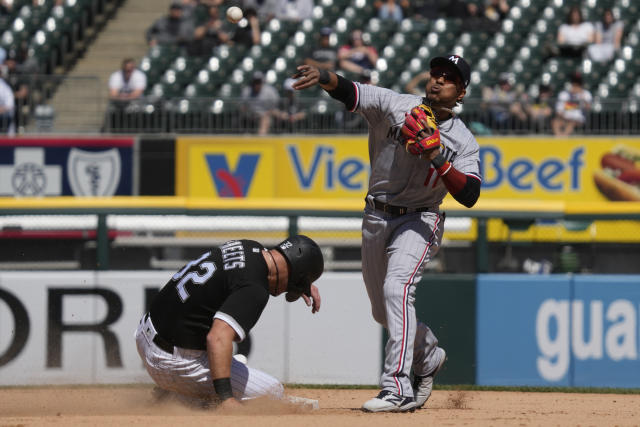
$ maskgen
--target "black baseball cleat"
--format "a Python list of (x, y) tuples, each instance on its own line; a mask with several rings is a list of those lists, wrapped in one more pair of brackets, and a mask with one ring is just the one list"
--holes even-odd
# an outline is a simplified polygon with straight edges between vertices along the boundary
[(366, 412), (412, 412), (415, 410), (416, 406), (415, 400), (411, 397), (404, 397), (387, 390), (382, 390), (377, 397), (369, 400), (363, 404), (362, 409)]

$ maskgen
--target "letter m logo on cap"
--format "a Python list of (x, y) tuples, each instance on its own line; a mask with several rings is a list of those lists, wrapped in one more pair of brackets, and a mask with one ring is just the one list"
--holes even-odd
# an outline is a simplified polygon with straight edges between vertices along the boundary
[(456, 65), (458, 64), (459, 56), (453, 55), (448, 58), (449, 60), (450, 61), (456, 64)]

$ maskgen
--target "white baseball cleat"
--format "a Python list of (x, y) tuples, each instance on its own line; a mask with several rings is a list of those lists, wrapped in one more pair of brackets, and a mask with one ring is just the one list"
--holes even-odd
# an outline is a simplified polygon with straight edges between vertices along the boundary
[(435, 349), (441, 354), (440, 362), (434, 371), (428, 375), (424, 376), (415, 376), (413, 384), (414, 393), (414, 397), (416, 404), (416, 408), (421, 408), (429, 398), (432, 392), (433, 384), (433, 380), (436, 374), (440, 371), (446, 360), (446, 351), (439, 347)]
[(242, 354), (235, 354), (233, 357), (235, 360), (245, 365), (247, 365), (248, 361), (246, 356)]
[(414, 411), (416, 407), (416, 404), (413, 398), (401, 396), (386, 390), (382, 390), (377, 397), (369, 400), (363, 404), (362, 409), (367, 412), (403, 412)]

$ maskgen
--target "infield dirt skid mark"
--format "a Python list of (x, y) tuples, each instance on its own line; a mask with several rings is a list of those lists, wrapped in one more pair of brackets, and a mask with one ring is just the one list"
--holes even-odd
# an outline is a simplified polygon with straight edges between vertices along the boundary
[(451, 393), (448, 399), (447, 404), (447, 409), (467, 409), (467, 403), (469, 398), (467, 392), (462, 390), (458, 390)]

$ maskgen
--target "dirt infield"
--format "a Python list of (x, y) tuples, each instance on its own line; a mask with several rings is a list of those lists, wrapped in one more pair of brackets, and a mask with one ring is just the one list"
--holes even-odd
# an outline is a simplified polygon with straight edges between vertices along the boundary
[(194, 409), (174, 401), (156, 403), (150, 386), (130, 386), (126, 387), (57, 387), (0, 389), (0, 427), (52, 425), (64, 426), (123, 425), (146, 426), (263, 426), (286, 427), (309, 426), (362, 426), (371, 427), (443, 425), (483, 426), (568, 425), (640, 425), (640, 395), (619, 394), (535, 393), (496, 391), (452, 391), (436, 390), (427, 404), (428, 408), (405, 414), (367, 414), (359, 410), (360, 405), (375, 394), (375, 390), (296, 389), (287, 390), (289, 394), (319, 400), (320, 410), (311, 410), (270, 401), (258, 401), (247, 404), (241, 414), (223, 415), (212, 410)]

